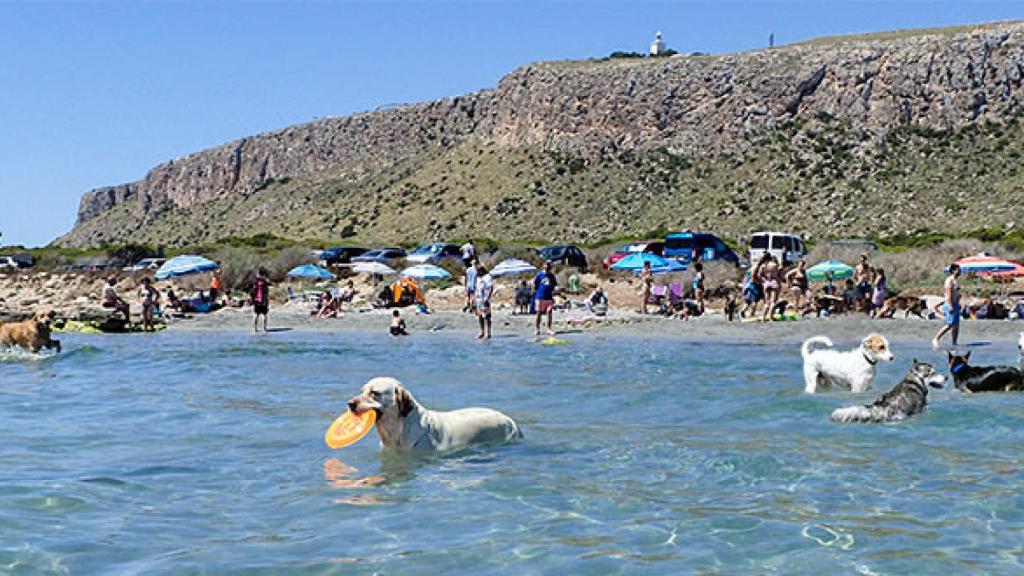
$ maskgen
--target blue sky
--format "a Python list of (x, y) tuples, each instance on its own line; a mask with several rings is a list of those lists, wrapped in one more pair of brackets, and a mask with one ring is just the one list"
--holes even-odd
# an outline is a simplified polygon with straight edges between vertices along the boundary
[(1024, 2), (980, 0), (875, 2), (827, 0), (808, 1), (606, 2), (583, 1), (505, 2), (494, 1), (346, 2), (12, 2), (0, 0), (0, 231), (2, 244), (43, 245), (72, 227), (81, 193), (93, 187), (137, 180), (158, 163), (251, 134), (327, 116), (343, 115), (387, 104), (428, 100), (494, 86), (505, 73), (531, 61), (600, 57), (616, 50), (644, 51), (657, 29), (677, 51), (729, 52), (764, 46), (771, 31), (779, 44), (825, 35), (1024, 18)]

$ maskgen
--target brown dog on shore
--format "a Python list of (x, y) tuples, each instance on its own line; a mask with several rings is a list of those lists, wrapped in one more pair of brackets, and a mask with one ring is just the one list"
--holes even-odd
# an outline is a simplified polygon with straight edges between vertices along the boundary
[(923, 298), (911, 296), (895, 296), (885, 300), (884, 305), (877, 316), (883, 318), (892, 318), (899, 309), (905, 312), (904, 317), (908, 318), (910, 314), (914, 314), (920, 318), (924, 318), (924, 314), (927, 310), (927, 303)]
[(51, 338), (51, 323), (55, 316), (55, 312), (51, 310), (38, 310), (31, 318), (20, 322), (0, 323), (0, 346), (18, 346), (29, 350), (34, 353), (38, 353), (42, 348), (55, 349), (58, 353), (62, 350), (60, 341)]

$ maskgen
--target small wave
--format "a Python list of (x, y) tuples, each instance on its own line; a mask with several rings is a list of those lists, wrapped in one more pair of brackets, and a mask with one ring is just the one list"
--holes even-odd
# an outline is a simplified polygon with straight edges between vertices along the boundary
[(0, 362), (32, 362), (45, 360), (56, 356), (58, 354), (54, 351), (48, 350), (43, 350), (37, 353), (18, 347), (6, 347), (0, 347)]

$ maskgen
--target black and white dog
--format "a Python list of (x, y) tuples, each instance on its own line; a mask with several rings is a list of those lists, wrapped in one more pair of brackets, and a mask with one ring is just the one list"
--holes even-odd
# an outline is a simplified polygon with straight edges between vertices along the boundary
[(843, 407), (832, 412), (831, 419), (837, 422), (866, 422), (873, 423), (901, 421), (924, 411), (927, 403), (928, 387), (942, 388), (946, 379), (944, 375), (937, 373), (932, 365), (914, 359), (912, 368), (896, 386), (870, 405)]
[(969, 366), (970, 352), (962, 355), (957, 355), (950, 352), (948, 356), (949, 367), (956, 388), (965, 392), (989, 392), (1024, 391), (1024, 372), (1014, 366)]

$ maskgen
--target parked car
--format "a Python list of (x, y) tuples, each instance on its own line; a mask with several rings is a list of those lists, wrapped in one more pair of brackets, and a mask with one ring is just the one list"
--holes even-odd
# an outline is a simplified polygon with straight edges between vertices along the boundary
[(361, 256), (368, 251), (366, 248), (351, 246), (340, 246), (328, 248), (322, 251), (319, 256), (320, 262), (325, 266), (330, 266), (351, 263), (355, 257)]
[(447, 258), (461, 260), (460, 246), (454, 244), (442, 243), (431, 243), (422, 245), (411, 252), (407, 257), (408, 262), (423, 263), (436, 263)]
[(18, 263), (10, 256), (0, 256), (0, 271), (14, 271), (19, 269)]
[(776, 232), (755, 232), (751, 237), (749, 253), (751, 266), (755, 264), (767, 250), (784, 265), (797, 262), (806, 255), (806, 246), (800, 237), (792, 234)]
[(167, 259), (161, 258), (146, 258), (140, 260), (133, 265), (125, 267), (122, 269), (127, 272), (133, 272), (145, 270), (156, 270), (160, 268)]
[(31, 254), (25, 253), (16, 253), (9, 256), (18, 266), (19, 268), (24, 269), (29, 269), (33, 267), (35, 263), (35, 258)]
[(661, 256), (663, 253), (665, 243), (661, 241), (640, 241), (638, 242), (632, 242), (622, 246), (614, 252), (605, 258), (602, 264), (605, 269), (609, 269), (613, 265), (623, 258), (631, 254), (638, 253), (649, 253)]
[(667, 258), (673, 258), (685, 263), (692, 262), (696, 253), (701, 261), (723, 261), (739, 265), (739, 256), (719, 238), (713, 234), (697, 232), (683, 232), (666, 235), (663, 256)]
[(575, 245), (553, 245), (537, 250), (538, 256), (544, 260), (557, 264), (576, 267), (582, 272), (587, 272), (587, 261), (585, 253)]
[(379, 262), (385, 264), (389, 264), (396, 260), (405, 258), (407, 254), (404, 249), (396, 248), (378, 248), (366, 252), (358, 256), (351, 258), (351, 262)]

